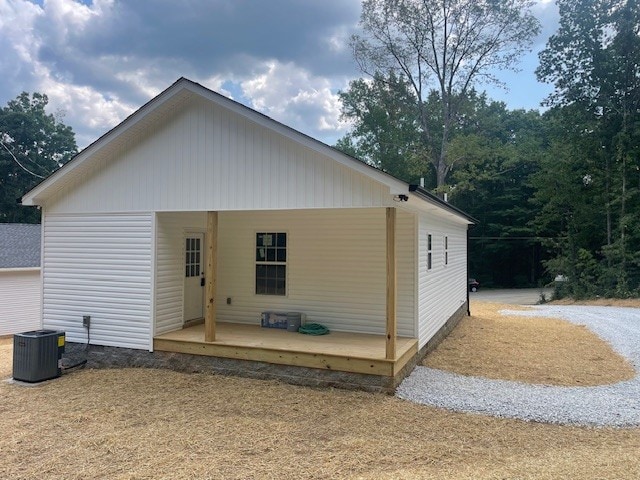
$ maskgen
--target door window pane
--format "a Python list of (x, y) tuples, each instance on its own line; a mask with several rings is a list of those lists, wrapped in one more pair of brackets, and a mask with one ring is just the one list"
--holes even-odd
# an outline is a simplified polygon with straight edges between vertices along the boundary
[(201, 253), (201, 239), (196, 237), (187, 237), (185, 241), (185, 276), (190, 277), (199, 276), (202, 269), (201, 262), (202, 258)]

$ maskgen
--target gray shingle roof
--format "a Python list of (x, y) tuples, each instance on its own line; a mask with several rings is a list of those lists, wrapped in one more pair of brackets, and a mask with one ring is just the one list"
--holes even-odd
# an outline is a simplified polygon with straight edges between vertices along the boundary
[(15, 268), (40, 267), (40, 261), (41, 225), (25, 224), (0, 224), (0, 268)]

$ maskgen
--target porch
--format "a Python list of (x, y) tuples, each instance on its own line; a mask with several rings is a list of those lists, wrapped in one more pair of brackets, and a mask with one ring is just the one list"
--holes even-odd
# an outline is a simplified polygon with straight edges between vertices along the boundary
[(278, 329), (264, 328), (257, 325), (217, 322), (215, 341), (205, 343), (205, 325), (201, 324), (159, 335), (153, 338), (154, 350), (270, 363), (353, 373), (393, 377), (417, 354), (417, 339), (405, 337), (396, 337), (396, 353), (394, 358), (387, 359), (387, 344), (385, 336), (381, 335), (335, 332), (322, 336), (310, 336)]

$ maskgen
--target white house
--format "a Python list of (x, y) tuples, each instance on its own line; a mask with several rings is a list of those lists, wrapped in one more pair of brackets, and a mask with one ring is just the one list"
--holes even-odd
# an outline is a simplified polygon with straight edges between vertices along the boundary
[[(445, 325), (468, 311), (467, 276), (467, 229), (474, 219), (418, 187), (412, 186), (183, 77), (22, 197), (22, 205), (41, 206), (43, 229), (43, 291), (42, 320), (44, 328), (65, 330), (68, 342), (84, 342), (88, 339), (82, 316), (90, 316), (90, 344), (150, 351), (169, 351), (384, 376), (396, 379)], [(262, 311), (302, 312), (308, 323), (322, 323), (332, 331), (324, 338), (259, 327)]]
[(0, 224), (0, 336), (8, 335), (38, 329), (41, 325), (41, 293), (40, 270), (40, 248), (41, 230), (40, 225), (22, 224)]

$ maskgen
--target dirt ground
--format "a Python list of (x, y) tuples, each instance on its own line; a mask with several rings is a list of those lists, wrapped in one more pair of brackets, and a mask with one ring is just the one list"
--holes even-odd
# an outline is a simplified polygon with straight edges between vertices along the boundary
[(472, 301), (471, 306), (472, 317), (465, 317), (447, 339), (425, 358), (423, 365), (464, 375), (519, 381), (527, 383), (569, 386), (588, 386), (608, 384), (630, 379), (636, 374), (633, 367), (628, 361), (612, 350), (608, 344), (583, 326), (579, 326), (563, 320), (537, 317), (502, 316), (499, 311), (506, 308), (513, 310), (518, 308), (501, 304)]
[[(54, 479), (112, 478), (117, 479), (259, 479), (263, 478), (364, 479), (551, 479), (640, 478), (640, 429), (595, 429), (547, 425), (450, 412), (407, 402), (385, 395), (329, 389), (312, 389), (271, 382), (202, 374), (184, 374), (162, 370), (127, 369), (121, 370), (80, 370), (31, 388), (0, 381), (0, 453), (0, 478), (23, 479), (41, 478)], [(11, 376), (12, 345), (10, 339), (0, 340), (0, 379)], [(482, 329), (468, 333), (482, 335)]]
[(564, 305), (579, 305), (602, 306), (628, 307), (635, 308), (640, 308), (640, 299), (635, 298), (629, 299), (616, 299), (603, 298), (599, 299), (583, 300), (578, 301), (571, 299), (554, 300), (549, 304)]

